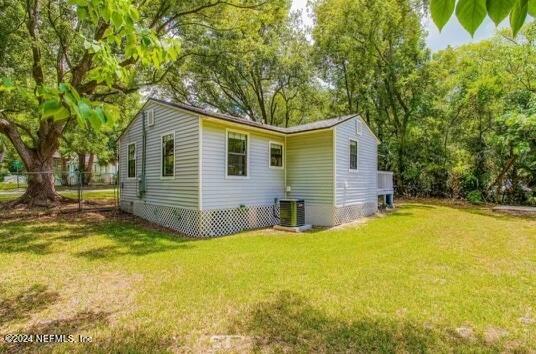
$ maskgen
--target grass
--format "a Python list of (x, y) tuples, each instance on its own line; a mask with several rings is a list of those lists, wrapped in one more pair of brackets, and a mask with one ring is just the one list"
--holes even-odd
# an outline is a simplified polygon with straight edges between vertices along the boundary
[(0, 182), (0, 191), (3, 191), (16, 190), (19, 188), (25, 188), (26, 186), (26, 184), (24, 183), (20, 183), (18, 186), (17, 183), (7, 182)]
[[(88, 201), (112, 201), (115, 199), (114, 190), (112, 189), (87, 189), (82, 191), (82, 199)], [(24, 193), (22, 189), (17, 193), (10, 191), (7, 193), (2, 194), (0, 188), (0, 202), (10, 201), (15, 199)], [(58, 190), (58, 193), (64, 196), (69, 198), (78, 199), (78, 191), (75, 189), (69, 189), (65, 190)]]
[[(496, 352), (504, 351), (529, 352), (536, 350), (536, 219), (492, 214), (485, 210), (424, 203), (405, 204), (389, 216), (370, 220), (365, 224), (330, 230), (319, 230), (299, 235), (263, 230), (210, 240), (190, 240), (143, 226), (132, 220), (122, 220), (96, 215), (82, 219), (48, 219), (16, 221), (0, 225), (0, 333), (57, 333), (90, 335), (93, 339), (91, 344), (57, 344), (36, 348), (65, 352), (69, 351), (132, 352), (156, 351), (203, 352), (216, 349), (233, 352), (265, 351), (270, 352)], [(10, 348), (35, 351), (35, 345)]]

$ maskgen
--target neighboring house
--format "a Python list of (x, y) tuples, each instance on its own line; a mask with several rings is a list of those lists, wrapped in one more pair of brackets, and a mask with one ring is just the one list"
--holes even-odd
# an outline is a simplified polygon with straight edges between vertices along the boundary
[(288, 128), (275, 127), (240, 118), (210, 112), (194, 107), (150, 99), (119, 138), (120, 205), (123, 210), (191, 236), (218, 236), (255, 228), (277, 225), (278, 200), (285, 198), (301, 198), (305, 200), (306, 223), (319, 226), (331, 226), (340, 224), (378, 212), (378, 195), (388, 195), (392, 201), (392, 172), (377, 172), (377, 148), (378, 140), (365, 123), (356, 114)]
[[(68, 158), (66, 161), (62, 161), (61, 155), (57, 152), (53, 156), (53, 161), (55, 180), (56, 185), (60, 185), (64, 184), (74, 186), (78, 185), (79, 181), (79, 177), (78, 173), (79, 167), (79, 161), (77, 157)], [(92, 179), (91, 183), (102, 184), (114, 184), (116, 180), (118, 169), (118, 162), (110, 162), (106, 164), (100, 164), (97, 156), (95, 156), (91, 167)], [(86, 157), (86, 164), (89, 160), (89, 154)]]

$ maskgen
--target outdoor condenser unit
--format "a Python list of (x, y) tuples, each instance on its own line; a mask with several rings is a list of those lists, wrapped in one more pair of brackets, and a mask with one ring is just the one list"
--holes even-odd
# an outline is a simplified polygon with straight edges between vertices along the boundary
[(280, 202), (280, 225), (287, 227), (300, 227), (305, 225), (305, 205), (304, 200), (300, 199), (281, 199)]

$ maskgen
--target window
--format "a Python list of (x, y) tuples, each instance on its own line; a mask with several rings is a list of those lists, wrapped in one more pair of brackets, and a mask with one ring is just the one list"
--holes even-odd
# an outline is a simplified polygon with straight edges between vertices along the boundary
[(175, 154), (174, 143), (175, 138), (174, 133), (169, 133), (161, 137), (162, 159), (162, 168), (161, 172), (163, 177), (174, 177)]
[(282, 168), (283, 166), (283, 145), (278, 143), (274, 143), (270, 142), (269, 144), (270, 148), (270, 167)]
[(237, 176), (246, 177), (248, 172), (247, 169), (247, 165), (248, 135), (236, 132), (228, 131), (227, 136), (227, 176)]
[(128, 175), (127, 173), (128, 178), (135, 178), (136, 176), (136, 147), (135, 143), (133, 143), (128, 145), (128, 161), (127, 165)]
[(147, 127), (154, 126), (155, 120), (154, 113), (154, 109), (151, 109), (146, 111), (146, 125)]
[(358, 118), (356, 121), (356, 131), (357, 135), (362, 135), (362, 123)]
[(357, 170), (358, 166), (358, 145), (357, 141), (351, 140), (350, 141), (350, 170)]

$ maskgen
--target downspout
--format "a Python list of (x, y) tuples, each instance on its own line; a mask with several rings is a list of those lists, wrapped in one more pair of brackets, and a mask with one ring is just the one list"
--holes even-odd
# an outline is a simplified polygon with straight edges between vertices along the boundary
[(143, 111), (142, 116), (142, 168), (141, 175), (139, 181), (138, 193), (138, 197), (141, 198), (145, 195), (146, 189), (146, 113), (147, 112)]

